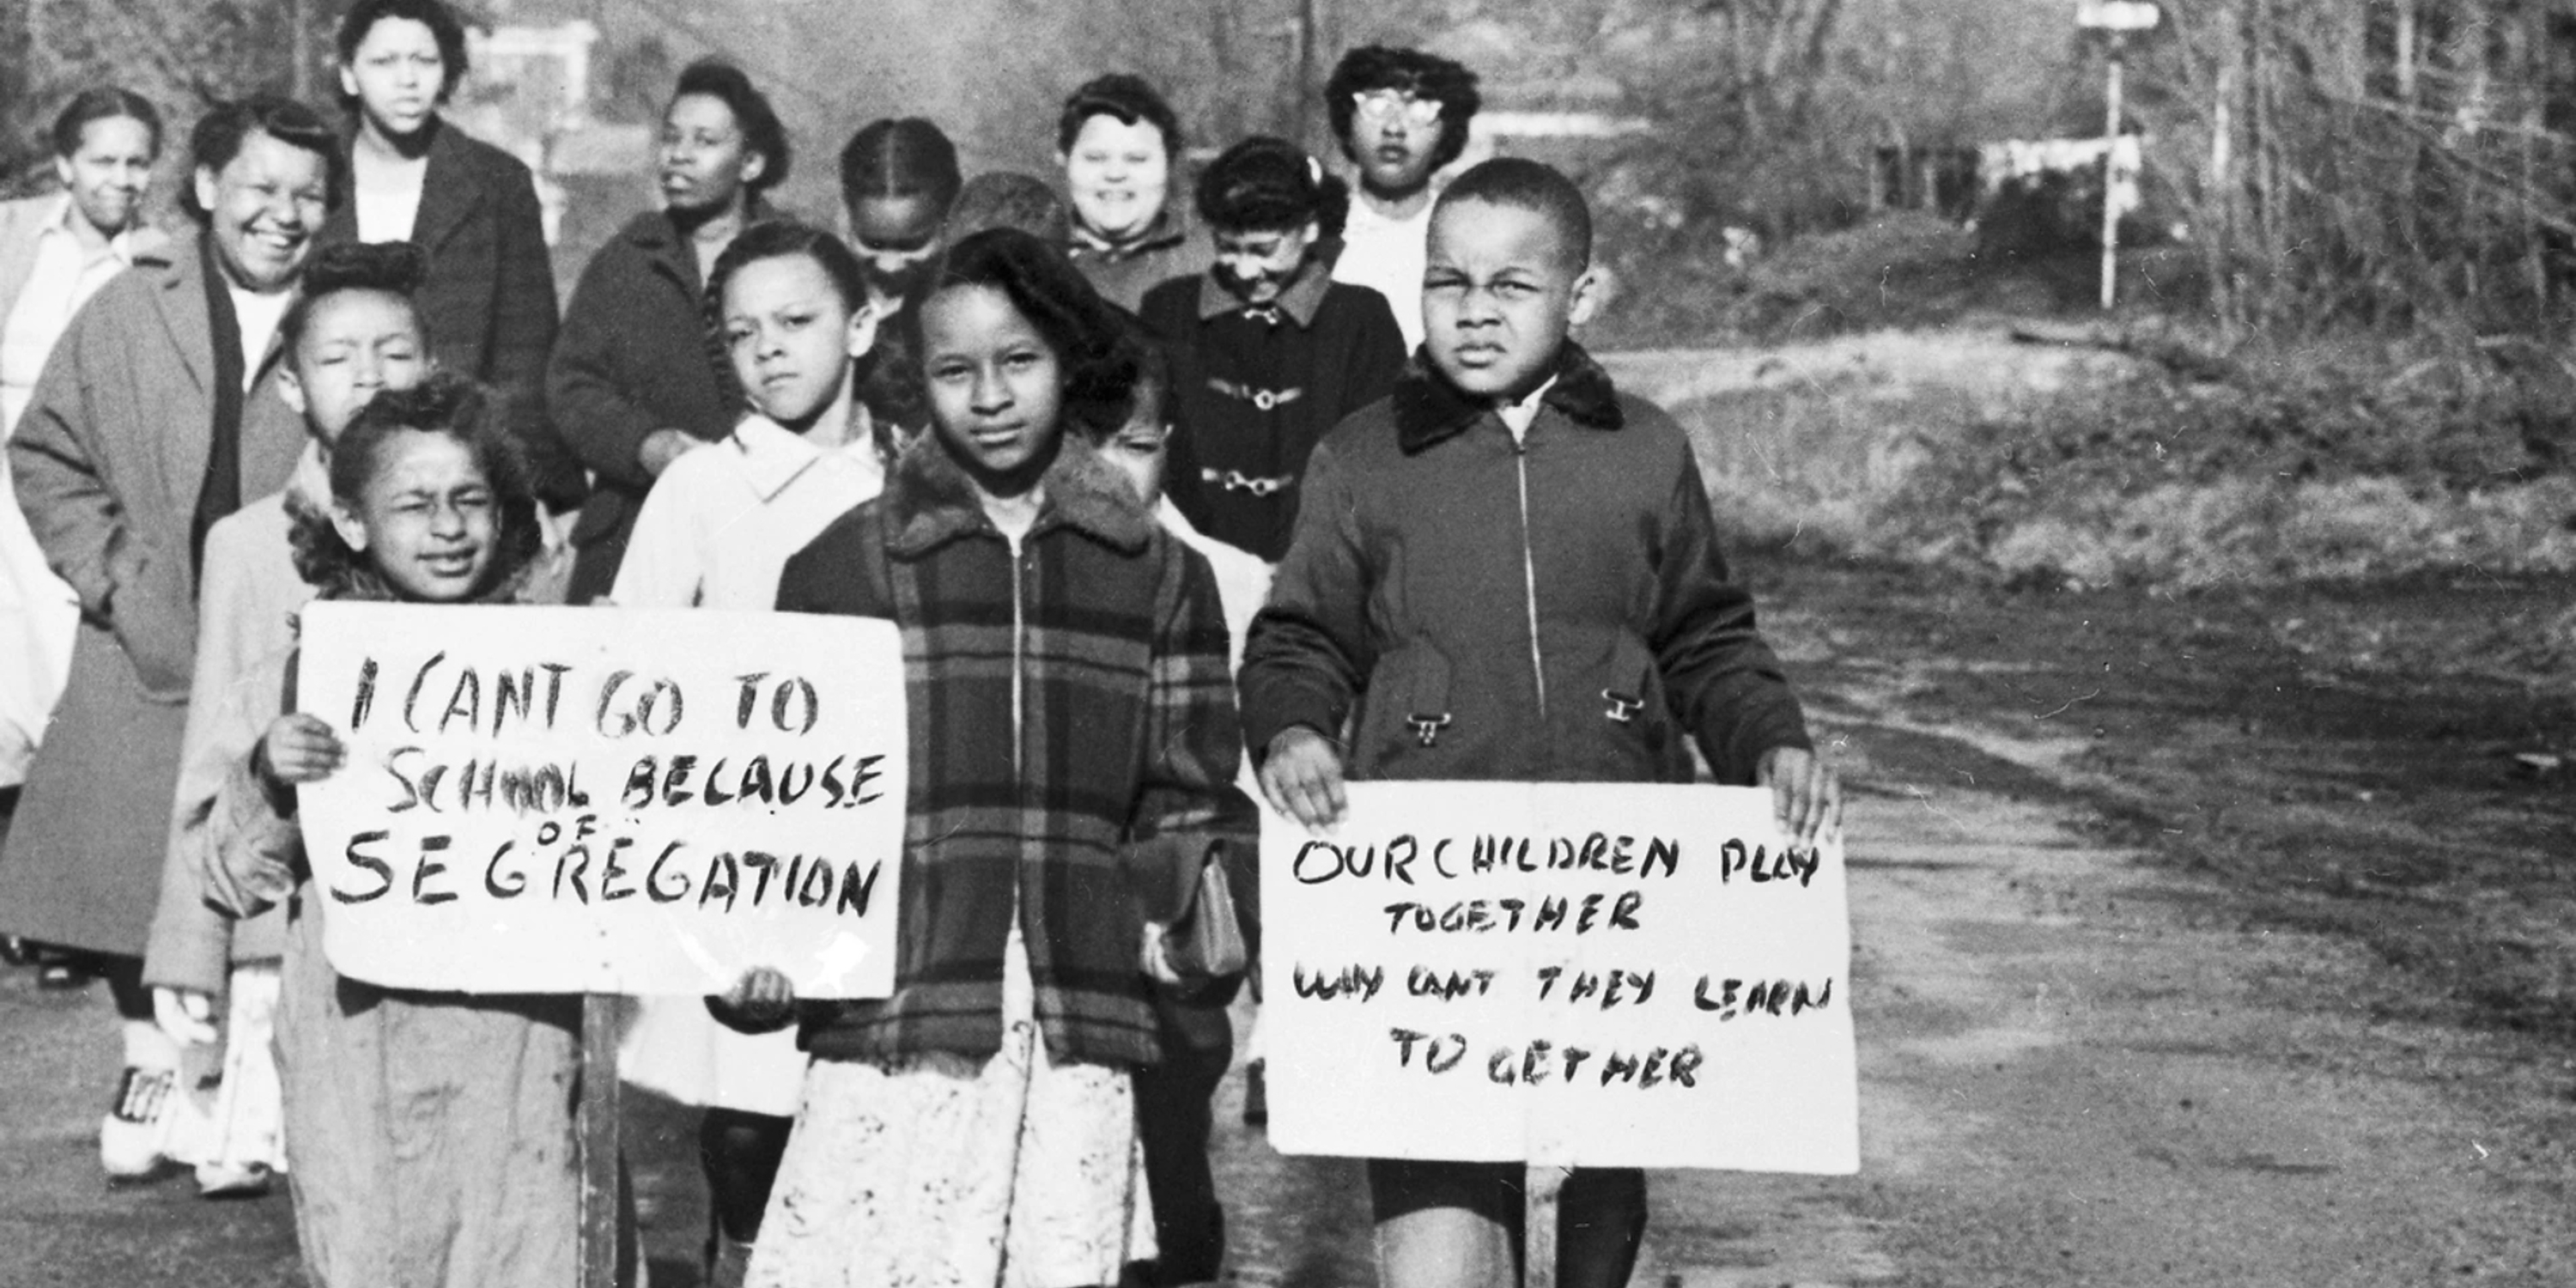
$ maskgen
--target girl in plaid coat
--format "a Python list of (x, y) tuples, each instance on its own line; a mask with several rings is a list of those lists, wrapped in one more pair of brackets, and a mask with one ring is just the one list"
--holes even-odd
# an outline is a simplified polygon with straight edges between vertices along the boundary
[[(1124, 1265), (1153, 1255), (1130, 1072), (1160, 1057), (1147, 974), (1162, 976), (1158, 903), (1221, 842), (1250, 844), (1251, 807), (1232, 787), (1240, 745), (1217, 593), (1206, 561), (1169, 535), (1086, 439), (1123, 419), (1137, 367), (1098, 297), (1060, 253), (1017, 230), (992, 230), (961, 241), (922, 305), (921, 372), (935, 429), (897, 461), (883, 494), (840, 519), (788, 562), (780, 583), (780, 609), (889, 617), (901, 626), (908, 674), (911, 776), (896, 988), (887, 1000), (804, 1006), (799, 1041), (815, 1058), (750, 1272), (753, 1285), (920, 1284), (1069, 1288), (1116, 1283)], [(794, 999), (783, 974), (756, 969), (716, 1006), (721, 1017), (752, 1027), (783, 1022)]]

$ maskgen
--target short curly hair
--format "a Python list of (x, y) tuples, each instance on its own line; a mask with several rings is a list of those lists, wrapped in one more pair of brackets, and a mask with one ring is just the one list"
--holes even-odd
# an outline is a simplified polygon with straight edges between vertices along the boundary
[[(249, 136), (261, 134), (322, 157), (325, 166), (326, 208), (336, 210), (345, 196), (347, 162), (336, 132), (309, 106), (274, 94), (256, 94), (244, 99), (217, 105), (200, 118), (191, 132), (190, 169), (221, 173), (240, 153)], [(201, 225), (209, 223), (212, 215), (197, 201), (194, 184), (181, 184), (181, 208)]]
[(1147, 81), (1132, 74), (1114, 73), (1098, 77), (1077, 88), (1064, 102), (1058, 121), (1058, 151), (1070, 152), (1085, 123), (1093, 116), (1106, 115), (1130, 127), (1142, 120), (1154, 125), (1163, 140), (1167, 156), (1176, 167), (1181, 159), (1185, 141), (1177, 115), (1166, 98)]
[[(343, 508), (357, 509), (365, 489), (381, 467), (385, 447), (398, 433), (419, 432), (446, 436), (467, 448), (493, 493), (500, 524), (491, 569), (478, 595), (518, 581), (543, 548), (535, 496), (521, 456), (501, 423), (497, 399), (490, 390), (460, 373), (434, 372), (413, 389), (381, 391), (360, 411), (333, 446), (329, 474), (333, 500)], [(297, 574), (328, 598), (348, 597), (382, 587), (382, 577), (360, 551), (351, 548), (319, 510), (299, 514), (291, 536)]]
[(695, 95), (713, 98), (727, 105), (744, 136), (747, 148), (765, 158), (761, 174), (743, 185), (757, 195), (784, 182), (790, 171), (792, 152), (787, 129), (766, 95), (760, 91), (742, 69), (719, 58), (703, 58), (689, 64), (680, 73), (670, 101)]
[(49, 140), (55, 157), (71, 158), (84, 144), (87, 126), (96, 121), (123, 118), (133, 119), (145, 127), (150, 138), (151, 151), (157, 158), (163, 142), (163, 120), (152, 103), (131, 91), (116, 86), (99, 86), (82, 91), (67, 103), (55, 119), (49, 131)]
[[(952, 247), (924, 303), (947, 290), (984, 287), (1002, 292), (1055, 354), (1066, 374), (1065, 407), (1074, 424), (1064, 427), (1093, 439), (1115, 431), (1128, 418), (1140, 370), (1139, 357), (1127, 340), (1111, 307), (1060, 249), (1016, 228), (991, 228), (964, 238)], [(927, 361), (920, 376), (927, 399)]]
[[(436, 101), (444, 106), (467, 74), (469, 62), (465, 26), (442, 0), (357, 0), (343, 17), (334, 35), (338, 62), (345, 67), (355, 64), (358, 49), (378, 23), (390, 19), (414, 21), (428, 28), (441, 54), (442, 82)], [(357, 95), (341, 93), (342, 105), (354, 109), (358, 102)]]
[(1417, 49), (1371, 45), (1350, 50), (1336, 65), (1325, 87), (1325, 103), (1332, 132), (1347, 157), (1358, 160), (1351, 141), (1356, 94), (1390, 88), (1441, 104), (1442, 137), (1431, 164), (1435, 171), (1457, 160), (1468, 144), (1469, 124), (1482, 105), (1476, 74), (1461, 64)]

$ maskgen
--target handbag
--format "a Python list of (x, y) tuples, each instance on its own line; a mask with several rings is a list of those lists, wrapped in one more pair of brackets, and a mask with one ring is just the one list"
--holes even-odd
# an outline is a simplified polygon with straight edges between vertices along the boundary
[(1205, 981), (1241, 974), (1249, 964), (1249, 952), (1223, 858), (1225, 842), (1219, 841), (1210, 844), (1197, 878), (1188, 893), (1189, 902), (1165, 930), (1164, 945), (1169, 964), (1186, 981)]

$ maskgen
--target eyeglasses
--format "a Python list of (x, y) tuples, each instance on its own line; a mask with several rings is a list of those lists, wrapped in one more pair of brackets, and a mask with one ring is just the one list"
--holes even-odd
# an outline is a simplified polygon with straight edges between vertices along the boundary
[(1414, 128), (1428, 128), (1440, 121), (1442, 106), (1439, 100), (1418, 98), (1404, 91), (1393, 89), (1379, 89), (1354, 93), (1353, 99), (1359, 119), (1372, 124), (1384, 124), (1399, 117)]

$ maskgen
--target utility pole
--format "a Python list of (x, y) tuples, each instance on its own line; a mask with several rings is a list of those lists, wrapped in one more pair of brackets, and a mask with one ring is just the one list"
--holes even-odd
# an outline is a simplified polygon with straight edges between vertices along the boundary
[(2107, 58), (2106, 87), (2106, 126), (2104, 134), (2100, 291), (2100, 307), (2107, 312), (2115, 306), (2119, 214), (2114, 192), (2122, 127), (2125, 47), (2128, 37), (2154, 30), (2162, 21), (2159, 5), (2138, 0), (2079, 0), (2076, 23), (2082, 31), (2099, 35), (2104, 42)]

